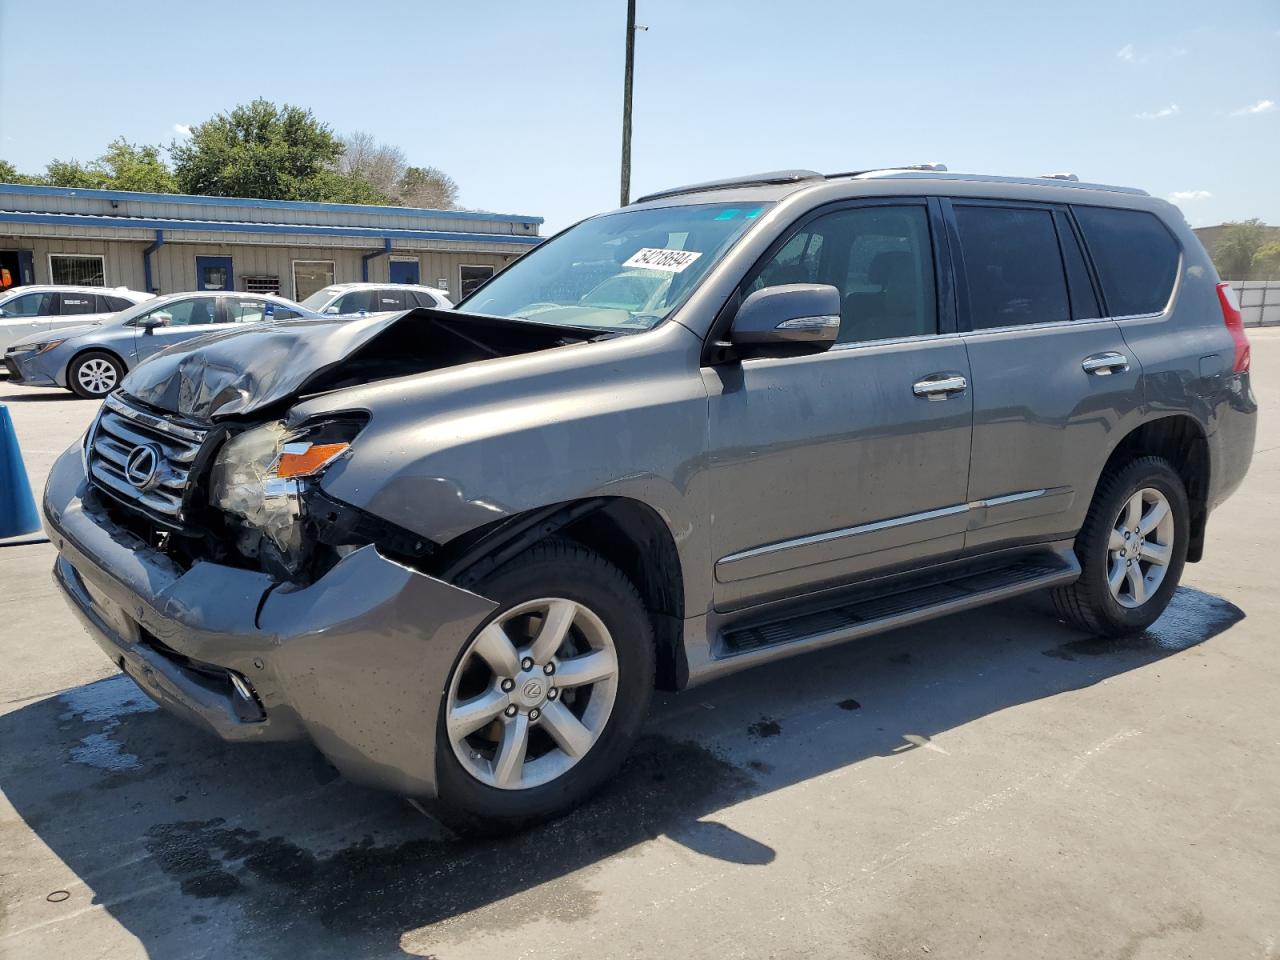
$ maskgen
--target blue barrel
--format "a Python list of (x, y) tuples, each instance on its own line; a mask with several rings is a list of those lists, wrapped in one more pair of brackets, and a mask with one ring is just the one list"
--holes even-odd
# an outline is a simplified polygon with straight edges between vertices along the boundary
[(8, 409), (4, 404), (0, 404), (0, 539), (28, 534), (40, 530), (40, 520), (20, 450), (16, 434)]

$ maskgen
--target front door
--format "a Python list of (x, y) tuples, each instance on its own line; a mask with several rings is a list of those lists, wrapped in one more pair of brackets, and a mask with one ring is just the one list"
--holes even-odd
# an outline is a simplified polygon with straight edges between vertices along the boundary
[(232, 258), (228, 256), (196, 256), (197, 291), (229, 291), (234, 290), (234, 279), (232, 263)]
[(1095, 484), (1115, 440), (1139, 414), (1142, 403), (1139, 366), (1115, 321), (1100, 317), (1102, 312), (1071, 218), (1065, 209), (1044, 205), (955, 200), (945, 206), (960, 244), (955, 256), (962, 326), (973, 377), (974, 428), (968, 499), (974, 504), (965, 548), (976, 551), (1009, 545), (1070, 537), (1081, 524)]
[(748, 277), (742, 293), (777, 284), (813, 282), (835, 285), (842, 293), (841, 341), (826, 353), (796, 358), (752, 359), (705, 368), (712, 461), (712, 533), (715, 607), (722, 610), (853, 581), (878, 572), (933, 562), (958, 553), (963, 547), (972, 409), (965, 345), (954, 330), (949, 296), (939, 296), (937, 277), (950, 278), (941, 265), (940, 214), (923, 200), (849, 204), (802, 220)]
[(390, 274), (390, 282), (397, 284), (419, 284), (419, 261), (415, 259), (392, 259), (389, 264)]
[(134, 320), (135, 332), (134, 341), (137, 360), (141, 361), (178, 342), (218, 330), (230, 325), (217, 297), (193, 297), (166, 302)]

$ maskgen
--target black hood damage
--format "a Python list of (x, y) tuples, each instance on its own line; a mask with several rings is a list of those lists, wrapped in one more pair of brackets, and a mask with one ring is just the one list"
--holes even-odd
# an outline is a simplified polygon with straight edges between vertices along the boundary
[(367, 382), (418, 373), (496, 357), (512, 356), (599, 338), (601, 333), (574, 328), (444, 310), (416, 309), (402, 313), (353, 319), (298, 320), (258, 325), (211, 335), (173, 346), (135, 369), (122, 383), (124, 392), (149, 406), (205, 422), (253, 414), (303, 395), (313, 395)]

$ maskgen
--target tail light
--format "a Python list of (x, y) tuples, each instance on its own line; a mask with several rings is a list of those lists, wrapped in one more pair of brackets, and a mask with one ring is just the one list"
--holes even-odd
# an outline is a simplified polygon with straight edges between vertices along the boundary
[(1224, 323), (1231, 335), (1235, 348), (1233, 367), (1233, 373), (1242, 373), (1249, 370), (1251, 358), (1250, 344), (1245, 332), (1243, 318), (1237, 295), (1228, 282), (1218, 282), (1217, 292), (1222, 311)]

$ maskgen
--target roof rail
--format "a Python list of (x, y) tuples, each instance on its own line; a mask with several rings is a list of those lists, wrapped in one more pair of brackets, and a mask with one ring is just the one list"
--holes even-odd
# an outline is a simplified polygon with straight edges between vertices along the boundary
[(1073, 173), (1064, 172), (1064, 173), (1043, 174), (1038, 178), (1043, 179), (1049, 179), (1062, 180), (1074, 182), (1079, 182), (1079, 176)]
[(846, 177), (855, 177), (873, 173), (893, 171), (947, 172), (949, 168), (943, 163), (921, 163), (919, 164), (900, 165), (834, 173), (826, 175), (827, 180)]
[(659, 191), (642, 196), (631, 202), (639, 203), (687, 194), (749, 186), (778, 185), (823, 179), (823, 175), (815, 171), (803, 169), (790, 169), (703, 182)]

